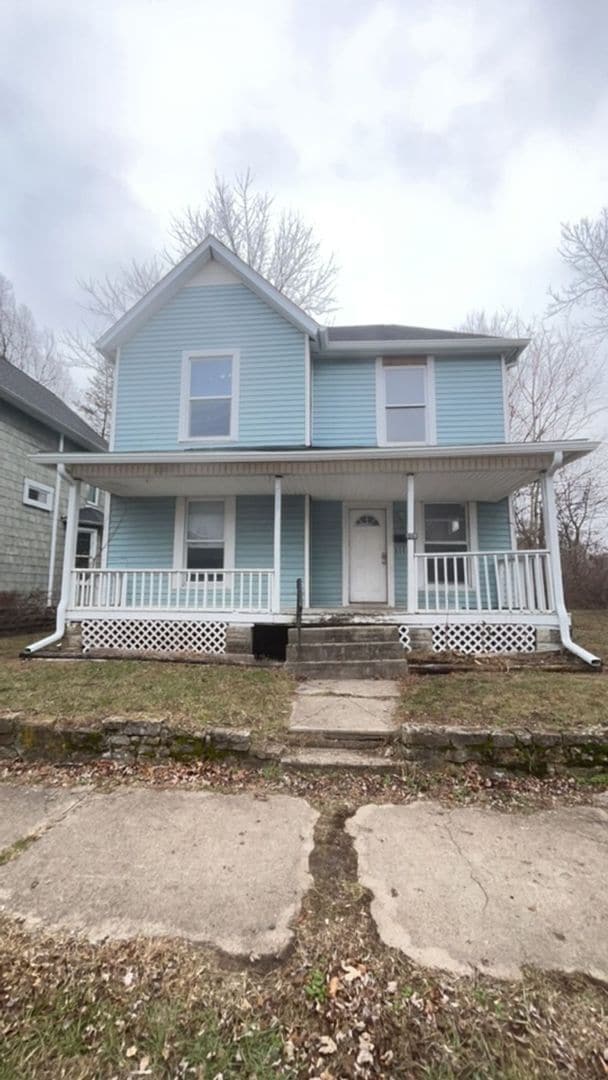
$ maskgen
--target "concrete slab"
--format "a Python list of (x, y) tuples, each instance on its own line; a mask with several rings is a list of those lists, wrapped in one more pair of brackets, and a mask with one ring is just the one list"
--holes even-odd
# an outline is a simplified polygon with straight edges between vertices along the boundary
[(278, 954), (291, 940), (290, 924), (311, 881), (308, 865), (317, 813), (302, 799), (279, 795), (262, 800), (248, 794), (236, 795), (154, 790), (131, 790), (93, 795), (14, 860), (0, 868), (0, 910), (26, 918), (26, 923), (81, 933), (93, 941), (108, 938), (176, 936), (207, 943), (233, 954)]
[(608, 891), (608, 811), (596, 806), (511, 815), (474, 808), (448, 810), (432, 802), (400, 806), (365, 806), (346, 824), (357, 849), (360, 881), (373, 892), (372, 913), (382, 939), (420, 964), (466, 974), (476, 969), (505, 979), (519, 976), (523, 965), (585, 973), (608, 981)]
[(396, 729), (395, 708), (394, 701), (388, 698), (354, 697), (350, 696), (297, 696), (294, 702), (288, 728), (291, 732), (352, 733), (372, 736), (389, 734)]
[(83, 792), (74, 792), (66, 790), (46, 789), (39, 787), (25, 787), (18, 785), (1, 783), (0, 788), (0, 851), (10, 847), (18, 840), (39, 832), (62, 816), (83, 797)]
[(376, 699), (389, 698), (396, 698), (400, 696), (399, 684), (395, 680), (381, 679), (332, 679), (323, 679), (319, 680), (311, 680), (298, 684), (296, 693), (301, 696), (347, 696), (355, 698), (372, 698)]
[(282, 754), (280, 761), (282, 766), (309, 769), (322, 769), (330, 771), (347, 769), (352, 771), (377, 772), (383, 772), (394, 771), (398, 766), (392, 758), (355, 749), (314, 747), (308, 748), (296, 747)]

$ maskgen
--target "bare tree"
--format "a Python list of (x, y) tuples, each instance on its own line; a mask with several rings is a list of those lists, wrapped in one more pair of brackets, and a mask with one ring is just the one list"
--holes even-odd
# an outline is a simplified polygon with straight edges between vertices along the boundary
[[(488, 316), (482, 310), (468, 314), (463, 329), (495, 336), (530, 337), (530, 342), (517, 364), (509, 371), (509, 390), (510, 440), (523, 442), (576, 438), (606, 411), (606, 404), (598, 389), (602, 382), (601, 360), (593, 346), (582, 341), (577, 329), (568, 323), (555, 324), (538, 318), (526, 322), (509, 310)], [(595, 463), (561, 469), (556, 478), (556, 494), (560, 533), (564, 540), (576, 533), (588, 537), (601, 527), (603, 516), (608, 504), (608, 489)], [(521, 547), (543, 546), (544, 540), (541, 493), (536, 482), (519, 492), (513, 503), (517, 536)]]
[(312, 227), (295, 211), (276, 209), (274, 197), (266, 191), (257, 190), (252, 172), (248, 170), (229, 181), (217, 174), (203, 206), (189, 208), (172, 219), (166, 249), (141, 262), (135, 261), (100, 279), (91, 278), (79, 280), (83, 295), (83, 308), (93, 318), (95, 329), (69, 334), (65, 340), (72, 364), (89, 370), (91, 385), (82, 403), (83, 408), (99, 432), (107, 436), (112, 398), (112, 368), (88, 343), (128, 310), (176, 264), (211, 233), (307, 312), (320, 318), (328, 317), (336, 307), (335, 292), (338, 269), (332, 255), (325, 257)]
[(74, 395), (74, 388), (68, 366), (59, 352), (54, 336), (50, 330), (37, 327), (31, 310), (25, 305), (17, 302), (12, 284), (6, 277), (0, 274), (0, 355), (61, 397), (71, 399)]
[(561, 290), (549, 289), (552, 300), (551, 314), (576, 311), (582, 320), (581, 328), (589, 334), (605, 338), (608, 334), (608, 207), (603, 207), (595, 221), (586, 216), (576, 223), (563, 223), (561, 229), (561, 240), (559, 253), (570, 272), (570, 280)]
[(67, 360), (72, 367), (85, 370), (88, 377), (86, 388), (78, 400), (78, 407), (89, 423), (100, 436), (107, 440), (110, 434), (111, 410), (113, 395), (114, 366), (112, 361), (103, 356), (97, 351), (92, 343), (96, 335), (91, 331), (66, 332), (62, 338), (62, 347)]

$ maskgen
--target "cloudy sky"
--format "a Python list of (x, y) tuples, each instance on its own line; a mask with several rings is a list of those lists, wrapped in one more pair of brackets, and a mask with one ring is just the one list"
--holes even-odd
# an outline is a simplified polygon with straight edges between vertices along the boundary
[(561, 271), (557, 250), (560, 221), (595, 214), (608, 199), (608, 4), (603, 0), (392, 0), (103, 0), (4, 0), (0, 5), (0, 90), (1, 144), (0, 267), (41, 321), (59, 329), (79, 320), (77, 277), (108, 272), (129, 258), (146, 256), (161, 244), (171, 214), (202, 199), (216, 170), (228, 175), (251, 165), (260, 183), (309, 218), (341, 267), (337, 321), (398, 321), (455, 327), (471, 308), (516, 308), (527, 314), (544, 309), (548, 282), (559, 283)]

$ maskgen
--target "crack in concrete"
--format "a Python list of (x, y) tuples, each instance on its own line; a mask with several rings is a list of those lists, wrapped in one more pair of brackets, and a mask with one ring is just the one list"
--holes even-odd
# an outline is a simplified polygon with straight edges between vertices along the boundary
[(473, 873), (473, 865), (454, 836), (448, 819), (445, 823), (446, 832), (452, 844), (462, 859), (468, 867), (471, 880), (478, 886), (484, 897), (484, 903), (482, 911), (484, 913), (489, 903), (489, 895), (484, 886), (477, 876)]

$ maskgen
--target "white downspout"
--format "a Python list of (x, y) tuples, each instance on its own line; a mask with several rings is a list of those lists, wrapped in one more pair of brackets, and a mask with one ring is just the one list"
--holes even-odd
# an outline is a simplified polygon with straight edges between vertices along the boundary
[(66, 613), (68, 607), (71, 589), (71, 573), (75, 559), (77, 528), (78, 521), (80, 484), (71, 477), (67, 472), (64, 465), (58, 464), (58, 474), (69, 484), (68, 504), (63, 566), (61, 595), (56, 614), (56, 630), (46, 637), (25, 647), (24, 653), (30, 655), (50, 645), (54, 644), (62, 638), (65, 631)]
[(601, 659), (583, 648), (573, 641), (570, 631), (570, 620), (565, 604), (560, 553), (553, 476), (563, 461), (563, 453), (559, 450), (554, 454), (552, 463), (541, 479), (543, 495), (543, 512), (546, 542), (549, 552), (556, 612), (558, 620), (561, 642), (564, 648), (594, 668), (599, 668), (602, 664)]
[[(52, 606), (55, 578), (55, 568), (60, 505), (61, 483), (62, 476), (59, 467), (56, 469), (56, 476), (53, 511), (51, 531), (51, 542), (49, 560), (49, 567), (47, 587), (47, 606)], [(63, 454), (64, 446), (64, 435), (60, 434), (58, 450)]]

